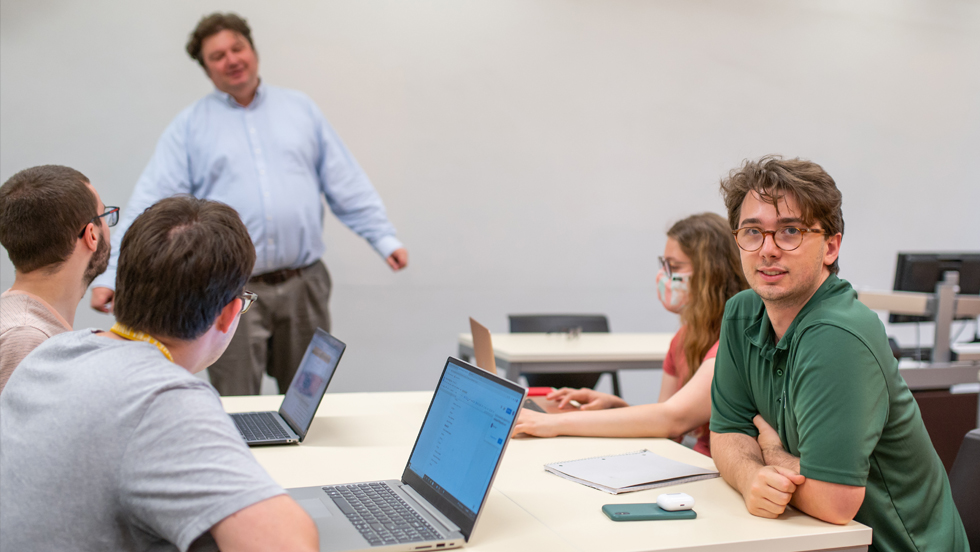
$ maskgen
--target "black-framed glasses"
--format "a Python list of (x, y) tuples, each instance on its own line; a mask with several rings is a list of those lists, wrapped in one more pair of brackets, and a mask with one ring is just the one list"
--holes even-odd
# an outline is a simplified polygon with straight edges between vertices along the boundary
[(237, 297), (242, 299), (242, 307), (239, 314), (243, 314), (248, 311), (253, 302), (257, 300), (258, 296), (256, 293), (245, 290)]
[(759, 250), (763, 245), (767, 234), (772, 235), (773, 242), (780, 249), (784, 251), (791, 251), (797, 249), (802, 244), (805, 234), (811, 233), (816, 234), (827, 234), (826, 230), (820, 229), (811, 229), (786, 226), (775, 230), (765, 230), (755, 227), (746, 227), (733, 231), (738, 246), (745, 251), (752, 252)]
[[(107, 217), (106, 222), (108, 227), (113, 227), (118, 223), (120, 207), (106, 206), (103, 213), (94, 217), (86, 223), (86, 228), (89, 223), (93, 223), (97, 222), (99, 218)], [(79, 239), (84, 236), (85, 228), (84, 226), (79, 235)]]
[[(687, 263), (679, 263), (666, 258), (662, 256), (658, 256), (659, 261), (662, 269), (664, 270), (665, 274), (668, 278), (672, 278), (674, 272), (677, 267), (676, 265), (681, 265)], [(672, 262), (674, 266), (672, 266)]]

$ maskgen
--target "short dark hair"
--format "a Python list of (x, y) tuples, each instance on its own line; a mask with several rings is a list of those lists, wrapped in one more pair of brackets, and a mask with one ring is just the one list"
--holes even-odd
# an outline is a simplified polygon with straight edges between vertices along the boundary
[(122, 239), (117, 272), (114, 311), (117, 321), (133, 329), (156, 336), (187, 340), (197, 339), (211, 327), (221, 310), (241, 293), (255, 263), (255, 250), (246, 228), (236, 211), (223, 203), (181, 195), (160, 200), (136, 218)]
[[(844, 231), (844, 221), (842, 213), (842, 195), (836, 186), (834, 179), (818, 164), (797, 158), (787, 160), (777, 155), (767, 155), (756, 161), (745, 160), (740, 168), (731, 170), (727, 178), (721, 180), (721, 189), (728, 212), (729, 223), (732, 230), (737, 230), (740, 220), (740, 210), (745, 197), (750, 192), (756, 192), (762, 200), (772, 204), (778, 212), (778, 202), (787, 192), (794, 197), (801, 211), (800, 216), (804, 224), (810, 225), (817, 221), (827, 233), (828, 238)], [(828, 268), (834, 274), (839, 273), (839, 263), (837, 259)]]
[(198, 61), (202, 68), (206, 68), (201, 50), (204, 40), (224, 30), (230, 30), (242, 35), (254, 51), (254, 45), (251, 35), (251, 30), (245, 19), (232, 12), (224, 13), (216, 12), (202, 17), (191, 34), (185, 48), (189, 56)]
[(53, 165), (43, 165), (22, 170), (6, 181), (0, 189), (0, 242), (7, 251), (11, 262), (19, 272), (28, 273), (45, 267), (54, 268), (68, 259), (74, 250), (79, 234), (92, 219), (98, 215), (98, 200), (88, 187), (89, 179), (77, 170), (65, 166)]

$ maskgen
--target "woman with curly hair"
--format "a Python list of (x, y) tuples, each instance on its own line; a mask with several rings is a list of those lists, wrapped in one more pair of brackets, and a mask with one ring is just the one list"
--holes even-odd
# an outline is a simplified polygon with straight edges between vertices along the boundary
[[(738, 249), (726, 219), (714, 213), (702, 213), (685, 218), (671, 226), (656, 281), (658, 296), (666, 309), (680, 315), (682, 326), (673, 338), (665, 361), (658, 403), (631, 406), (619, 397), (589, 389), (562, 388), (551, 393), (547, 398), (558, 402), (559, 409), (569, 411), (555, 414), (545, 414), (523, 409), (513, 432), (551, 438), (560, 435), (616, 437), (668, 437), (680, 440), (687, 434), (695, 439), (694, 450), (710, 456), (708, 424), (711, 414), (710, 389), (724, 306), (728, 299), (747, 287), (741, 268)], [(572, 407), (573, 400), (581, 404), (579, 408)]]

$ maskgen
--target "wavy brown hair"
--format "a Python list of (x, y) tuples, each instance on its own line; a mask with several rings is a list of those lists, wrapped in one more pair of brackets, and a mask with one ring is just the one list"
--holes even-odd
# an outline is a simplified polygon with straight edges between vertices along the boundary
[(718, 341), (726, 301), (734, 295), (748, 287), (742, 271), (738, 247), (725, 219), (716, 213), (703, 213), (690, 216), (674, 224), (666, 234), (677, 241), (683, 251), (692, 261), (692, 274), (689, 284), (689, 299), (681, 314), (681, 320), (686, 329), (684, 344), (685, 359), (689, 367), (689, 374), (693, 376), (708, 351)]

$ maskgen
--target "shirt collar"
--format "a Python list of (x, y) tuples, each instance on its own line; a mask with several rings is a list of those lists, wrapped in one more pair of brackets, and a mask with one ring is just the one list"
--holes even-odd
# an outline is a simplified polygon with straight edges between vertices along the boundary
[(821, 302), (841, 281), (836, 274), (831, 273), (814, 294), (795, 317), (780, 341), (774, 347), (772, 342), (773, 332), (772, 326), (763, 302), (761, 309), (761, 315), (756, 322), (748, 326), (744, 332), (745, 337), (749, 342), (758, 347), (770, 358), (778, 350), (784, 351), (788, 348), (797, 327), (801, 320)]
[(266, 94), (264, 85), (261, 79), (260, 79), (255, 95), (251, 103), (246, 107), (241, 106), (232, 95), (215, 88), (213, 94), (221, 100), (233, 108), (246, 109), (253, 109), (259, 106), (264, 99)]

